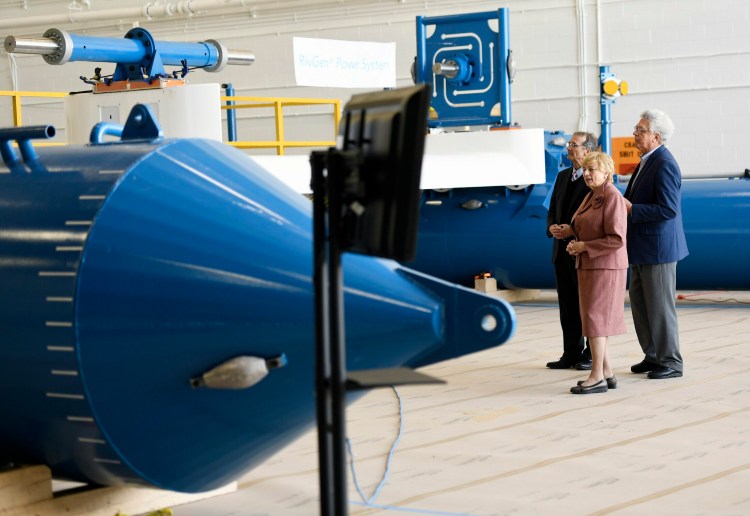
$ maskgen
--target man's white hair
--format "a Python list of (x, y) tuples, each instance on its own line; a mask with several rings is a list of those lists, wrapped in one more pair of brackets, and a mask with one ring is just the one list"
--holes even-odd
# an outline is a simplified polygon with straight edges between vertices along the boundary
[(648, 109), (641, 114), (641, 118), (647, 120), (649, 124), (649, 130), (660, 134), (662, 144), (666, 144), (673, 134), (674, 132), (674, 124), (668, 115), (662, 111), (653, 109)]

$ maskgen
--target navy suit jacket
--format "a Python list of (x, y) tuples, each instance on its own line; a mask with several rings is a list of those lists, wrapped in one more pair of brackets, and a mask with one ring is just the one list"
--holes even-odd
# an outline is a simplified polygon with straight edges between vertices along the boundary
[(634, 186), (632, 178), (627, 187), (624, 195), (633, 205), (628, 219), (627, 244), (629, 263), (647, 265), (676, 262), (686, 257), (688, 252), (683, 226), (681, 210), (681, 172), (679, 166), (670, 151), (662, 145), (647, 158), (644, 168), (638, 172)]

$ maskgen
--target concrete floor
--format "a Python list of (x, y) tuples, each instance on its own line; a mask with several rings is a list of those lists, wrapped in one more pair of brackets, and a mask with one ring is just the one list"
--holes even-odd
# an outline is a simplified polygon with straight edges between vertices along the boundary
[[(403, 432), (392, 459), (389, 475), (377, 498), (368, 505), (360, 499), (349, 471), (349, 512), (353, 515), (414, 514), (435, 515), (587, 514), (750, 515), (750, 293), (680, 293), (687, 298), (678, 308), (685, 377), (658, 381), (630, 373), (629, 367), (643, 358), (633, 330), (630, 312), (626, 307), (628, 334), (610, 339), (610, 352), (620, 386), (609, 393), (575, 396), (568, 389), (587, 374), (573, 370), (548, 370), (543, 365), (561, 355), (561, 336), (555, 299), (543, 296), (535, 302), (515, 304), (519, 325), (515, 336), (501, 347), (420, 370), (448, 381), (448, 385), (399, 387), (403, 408)], [(316, 436), (314, 430), (241, 479), (238, 492), (173, 508), (175, 516), (284, 515), (310, 515), (319, 514)], [(354, 453), (357, 479), (365, 496), (371, 497), (383, 474), (388, 452), (399, 431), (399, 403), (393, 389), (378, 389), (348, 407), (348, 432)]]

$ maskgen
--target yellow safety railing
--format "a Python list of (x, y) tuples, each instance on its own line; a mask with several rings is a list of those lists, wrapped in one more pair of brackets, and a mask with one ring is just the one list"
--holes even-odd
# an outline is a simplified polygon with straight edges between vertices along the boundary
[(50, 92), (10, 91), (0, 90), (0, 97), (10, 97), (12, 102), (13, 118), (14, 126), (22, 126), (22, 106), (21, 99), (24, 97), (60, 98), (68, 97), (68, 93)]
[[(237, 102), (233, 105), (223, 105), (221, 109), (273, 108), (275, 121), (276, 141), (240, 141), (227, 143), (240, 149), (261, 148), (275, 148), (278, 155), (285, 155), (285, 148), (314, 147), (330, 147), (336, 144), (336, 137), (338, 133), (341, 114), (341, 101), (336, 99), (290, 98), (279, 98), (244, 96), (222, 96), (221, 101)], [(283, 108), (294, 106), (312, 106), (315, 105), (331, 105), (333, 109), (333, 139), (328, 141), (286, 141), (284, 134), (284, 121)]]
[[(52, 92), (9, 91), (5, 90), (0, 90), (0, 97), (9, 97), (12, 103), (13, 121), (14, 126), (17, 127), (22, 126), (22, 103), (21, 101), (23, 97), (56, 98), (63, 98), (68, 96), (68, 93)], [(49, 142), (35, 141), (34, 144), (40, 146), (52, 146), (63, 145), (63, 143), (55, 142)]]
[[(276, 140), (272, 141), (248, 141), (226, 142), (230, 145), (242, 149), (275, 148), (278, 155), (284, 155), (287, 148), (313, 147), (330, 147), (336, 144), (336, 137), (338, 133), (341, 114), (341, 101), (337, 99), (291, 98), (256, 97), (250, 96), (221, 96), (221, 102), (235, 102), (235, 105), (222, 105), (222, 109), (273, 108), (274, 115)], [(333, 136), (331, 140), (315, 141), (289, 141), (284, 138), (284, 107), (314, 106), (316, 105), (332, 105), (333, 131)], [(65, 98), (69, 93), (51, 92), (9, 91), (0, 91), (0, 97), (9, 97), (12, 103), (14, 127), (22, 126), (22, 98), (27, 97), (50, 98)], [(35, 145), (61, 145), (58, 143), (49, 143), (35, 142)]]

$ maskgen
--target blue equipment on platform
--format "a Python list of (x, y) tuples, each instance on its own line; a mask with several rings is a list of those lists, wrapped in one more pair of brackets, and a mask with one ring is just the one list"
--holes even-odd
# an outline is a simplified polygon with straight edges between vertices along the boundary
[(123, 38), (115, 38), (84, 36), (69, 33), (63, 30), (51, 28), (44, 33), (42, 38), (18, 38), (14, 36), (7, 36), (4, 42), (5, 50), (9, 53), (40, 54), (47, 63), (59, 65), (72, 61), (107, 62), (117, 63), (113, 77), (104, 79), (105, 82), (130, 81), (150, 81), (177, 75), (167, 73), (163, 65), (181, 66), (180, 76), (184, 77), (191, 67), (203, 69), (210, 72), (219, 72), (227, 65), (251, 65), (255, 59), (254, 53), (243, 51), (229, 50), (220, 42), (212, 39), (196, 43), (182, 43), (155, 41), (149, 32), (142, 28), (134, 28), (128, 31)]
[[(0, 168), (0, 261), (0, 393), (0, 462), (49, 464), (55, 476), (104, 485), (140, 483), (188, 493), (212, 489), (232, 481), (311, 428), (315, 422), (312, 223), (310, 202), (287, 188), (237, 149), (204, 139), (165, 140), (147, 107), (139, 105), (131, 114), (118, 142), (102, 142), (108, 128), (94, 129), (89, 145), (32, 149), (27, 138), (51, 137), (53, 128), (9, 129), (0, 132), (4, 163)], [(357, 255), (344, 256), (348, 370), (417, 367), (498, 345), (510, 338), (516, 324), (512, 309), (503, 301), (406, 269), (393, 261)], [(10, 141), (17, 139), (23, 155), (18, 158)]]

